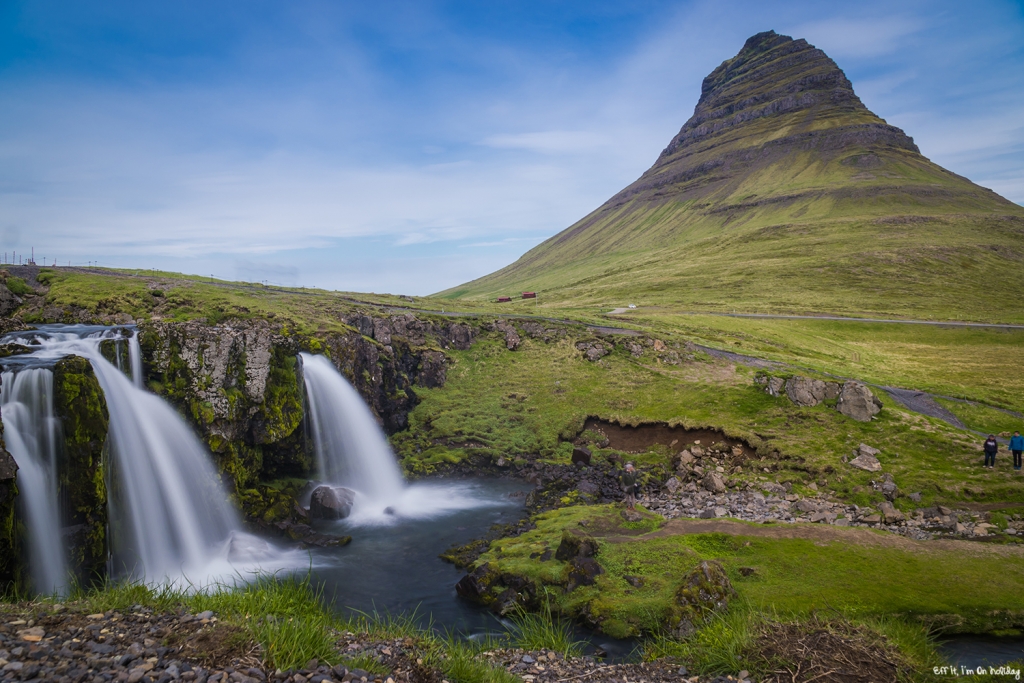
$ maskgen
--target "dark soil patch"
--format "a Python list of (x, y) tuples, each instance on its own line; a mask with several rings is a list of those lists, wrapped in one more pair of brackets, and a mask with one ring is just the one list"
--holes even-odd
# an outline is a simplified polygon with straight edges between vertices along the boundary
[(750, 445), (739, 439), (729, 437), (722, 431), (710, 429), (689, 429), (679, 426), (670, 426), (665, 423), (649, 423), (636, 426), (620, 425), (596, 418), (589, 418), (584, 425), (584, 431), (593, 431), (603, 434), (607, 439), (607, 447), (628, 453), (643, 453), (655, 446), (666, 446), (677, 452), (689, 447), (699, 441), (700, 445), (705, 448), (714, 444), (723, 442), (730, 447), (741, 447), (745, 457), (753, 457), (756, 452)]
[(755, 659), (763, 661), (767, 674), (761, 680), (766, 683), (796, 683), (825, 680), (842, 683), (896, 683), (900, 678), (902, 661), (896, 651), (879, 636), (863, 628), (844, 622), (828, 622), (817, 621), (807, 624), (768, 624), (755, 642)]

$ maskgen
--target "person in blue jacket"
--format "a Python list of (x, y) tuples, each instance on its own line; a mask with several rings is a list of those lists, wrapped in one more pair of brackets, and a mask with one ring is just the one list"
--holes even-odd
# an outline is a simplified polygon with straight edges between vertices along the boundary
[(995, 460), (998, 449), (998, 443), (994, 435), (990, 434), (985, 442), (983, 447), (985, 458), (984, 467), (990, 469), (994, 468)]
[(1024, 452), (1024, 436), (1021, 436), (1020, 431), (1015, 431), (1013, 436), (1011, 437), (1009, 447), (1013, 456), (1013, 466), (1015, 470), (1020, 471), (1022, 468), (1022, 452)]

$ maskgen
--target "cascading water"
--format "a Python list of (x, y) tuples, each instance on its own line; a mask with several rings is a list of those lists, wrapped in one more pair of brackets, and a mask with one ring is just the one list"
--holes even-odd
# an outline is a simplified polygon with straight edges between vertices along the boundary
[(141, 389), (143, 385), (142, 366), (141, 349), (138, 332), (134, 332), (130, 337), (128, 341), (130, 373), (133, 385)]
[(374, 499), (390, 499), (396, 497), (403, 488), (402, 476), (394, 456), (372, 414), (360, 395), (325, 356), (302, 353), (301, 357), (319, 476), (326, 482), (347, 487)]
[[(119, 337), (116, 331), (93, 327), (71, 332), (48, 329), (10, 335), (4, 340), (30, 341), (35, 351), (27, 356), (17, 356), (15, 363), (52, 361), (72, 353), (89, 359), (103, 390), (110, 418), (108, 436), (110, 449), (108, 506), (111, 529), (112, 574), (153, 582), (184, 580), (199, 585), (237, 574), (239, 569), (273, 557), (273, 551), (262, 541), (240, 531), (240, 519), (229, 504), (208, 453), (181, 417), (164, 400), (141, 389), (141, 362), (137, 340), (128, 346), (132, 369), (132, 381), (104, 358), (98, 347), (103, 340)], [(30, 444), (18, 456), (12, 439), (11, 451), (20, 467), (28, 470), (44, 451)], [(52, 494), (25, 497), (30, 505), (34, 498), (55, 517), (57, 508), (55, 485)], [(59, 537), (29, 515), (31, 539)], [(49, 370), (23, 369), (13, 376), (14, 388), (18, 389), (20, 376), (35, 372), (49, 374)], [(1, 414), (5, 427), (20, 414), (4, 406)], [(4, 376), (4, 403), (7, 399), (8, 378)], [(37, 417), (26, 417), (27, 422), (38, 424)]]
[(461, 483), (431, 483), (419, 482), (408, 485), (404, 483), (397, 461), (371, 411), (359, 394), (325, 356), (300, 353), (307, 398), (308, 414), (320, 478), (326, 483), (351, 489), (356, 495), (351, 514), (345, 524), (392, 523), (402, 518), (428, 518), (460, 510), (496, 506), (495, 501), (482, 495), (474, 486)]
[(53, 373), (48, 368), (27, 368), (18, 373), (3, 371), (0, 392), (0, 413), (3, 421), (6, 446), (19, 466), (17, 480), (24, 517), (31, 532), (28, 537), (31, 582), (35, 592), (65, 594), (69, 585), (69, 574), (62, 541), (57, 476), (60, 431), (53, 409)]

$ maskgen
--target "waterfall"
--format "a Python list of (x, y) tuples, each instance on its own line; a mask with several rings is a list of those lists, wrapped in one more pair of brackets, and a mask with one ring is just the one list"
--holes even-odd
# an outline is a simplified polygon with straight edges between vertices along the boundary
[(372, 413), (359, 394), (325, 356), (302, 353), (301, 358), (319, 477), (329, 483), (347, 487), (373, 500), (392, 500), (403, 491), (403, 480), (396, 460)]
[(128, 341), (129, 355), (129, 360), (131, 376), (134, 386), (141, 389), (143, 384), (141, 349), (138, 331), (134, 331), (134, 333), (130, 336)]
[(17, 373), (5, 371), (0, 379), (0, 407), (7, 449), (18, 463), (17, 484), (20, 492), (19, 499), (29, 531), (28, 538), (31, 582), (35, 592), (65, 594), (69, 585), (69, 574), (62, 541), (57, 476), (59, 445), (59, 426), (53, 410), (53, 373), (47, 368), (29, 368)]
[[(31, 344), (32, 353), (3, 359), (11, 367), (23, 366), (16, 372), (4, 372), (2, 417), (10, 450), (19, 466), (19, 484), (26, 482), (23, 492), (33, 546), (33, 566), (49, 567), (36, 585), (46, 592), (67, 574), (65, 563), (48, 545), (56, 539), (59, 552), (59, 515), (55, 480), (53, 437), (26, 439), (26, 433), (56, 433), (51, 407), (48, 419), (42, 416), (42, 407), (24, 408), (22, 386), (48, 378), (52, 388), (52, 372), (47, 369), (29, 369), (25, 363), (44, 364), (72, 354), (88, 358), (104, 393), (109, 415), (108, 442), (110, 454), (107, 470), (112, 574), (152, 582), (185, 581), (193, 585), (204, 585), (213, 581), (238, 579), (240, 569), (256, 568), (261, 560), (281, 560), (265, 542), (242, 532), (239, 517), (230, 504), (208, 452), (183, 419), (166, 401), (142, 389), (141, 358), (135, 333), (129, 340), (132, 380), (102, 356), (99, 346), (104, 339), (124, 339), (118, 331), (107, 328), (54, 326), (31, 332), (12, 333), (2, 340)], [(43, 395), (43, 390), (33, 388), (34, 395)]]

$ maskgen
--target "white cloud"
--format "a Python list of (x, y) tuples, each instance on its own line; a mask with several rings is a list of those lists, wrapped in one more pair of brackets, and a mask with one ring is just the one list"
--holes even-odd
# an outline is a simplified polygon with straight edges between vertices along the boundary
[(921, 17), (896, 16), (867, 18), (837, 17), (798, 24), (784, 32), (804, 38), (810, 43), (823, 50), (834, 59), (851, 59), (876, 57), (894, 52), (902, 46), (907, 37), (922, 30), (926, 24)]

